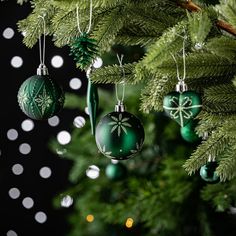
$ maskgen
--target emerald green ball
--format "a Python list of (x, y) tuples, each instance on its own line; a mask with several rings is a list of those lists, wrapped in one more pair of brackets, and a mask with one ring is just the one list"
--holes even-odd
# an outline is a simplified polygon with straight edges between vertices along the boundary
[(191, 120), (188, 124), (183, 127), (181, 127), (180, 132), (183, 139), (188, 142), (193, 143), (199, 141), (200, 141), (200, 137), (196, 134), (195, 129), (197, 125), (197, 120)]
[(219, 176), (216, 173), (216, 169), (218, 165), (217, 162), (213, 161), (214, 162), (209, 162), (205, 165), (200, 168), (200, 175), (203, 180), (209, 183), (218, 183), (220, 180)]
[(29, 78), (23, 82), (19, 89), (18, 94), (18, 102), (21, 109), (27, 116), (33, 119), (40, 120), (48, 119), (58, 113), (63, 107), (65, 98), (64, 93), (61, 87), (47, 75), (34, 75)]
[(95, 138), (97, 146), (101, 153), (107, 157), (112, 159), (121, 160), (129, 159), (140, 151), (142, 147), (144, 140), (145, 135), (144, 133), (144, 129), (139, 119), (130, 113), (123, 111), (125, 112), (112, 112), (103, 117), (98, 124), (96, 128)]
[(121, 163), (116, 163), (118, 164), (109, 163), (111, 164), (107, 165), (105, 172), (107, 177), (112, 180), (120, 180), (124, 178), (126, 174), (127, 171), (125, 166)]

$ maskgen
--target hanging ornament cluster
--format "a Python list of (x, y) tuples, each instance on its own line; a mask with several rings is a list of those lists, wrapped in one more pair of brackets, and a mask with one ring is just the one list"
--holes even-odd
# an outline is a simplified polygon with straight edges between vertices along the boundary
[(44, 25), (44, 35), (43, 54), (41, 48), (41, 38), (39, 37), (40, 60), (40, 64), (37, 70), (37, 74), (32, 76), (25, 81), (23, 83), (20, 87), (18, 93), (18, 97), (17, 95), (19, 105), (22, 111), (29, 117), (33, 119), (40, 120), (47, 119), (53, 116), (59, 112), (63, 108), (65, 96), (64, 98), (64, 92), (60, 85), (55, 81), (51, 79), (48, 73), (48, 70), (44, 63), (45, 59), (45, 20), (42, 16)]
[[(108, 114), (103, 117), (99, 122), (96, 128), (95, 138), (97, 146), (101, 153), (107, 157), (113, 159), (119, 160), (123, 160), (128, 159), (135, 155), (141, 150), (144, 140), (144, 129), (139, 119), (135, 116), (129, 112), (125, 111), (124, 100), (125, 87), (125, 83), (123, 83), (123, 94), (122, 99), (118, 98), (117, 84), (116, 87), (116, 92), (117, 104), (115, 107), (115, 111)], [(118, 57), (119, 62), (122, 69), (122, 61), (123, 57), (120, 58)], [(125, 75), (123, 69), (123, 77)]]
[(80, 26), (79, 13), (78, 4), (76, 8), (77, 21), (77, 25), (79, 33), (79, 37), (76, 37), (73, 42), (70, 43), (70, 55), (73, 55), (76, 62), (77, 67), (78, 67), (82, 70), (86, 70), (87, 80), (88, 78), (87, 93), (87, 105), (90, 119), (91, 131), (92, 134), (95, 135), (95, 130), (97, 113), (99, 101), (97, 86), (91, 81), (90, 76), (94, 68), (93, 65), (95, 59), (98, 53), (98, 47), (95, 39), (91, 38), (89, 34), (91, 29), (92, 21), (92, 0), (90, 0), (90, 10), (89, 25), (87, 31), (85, 32), (82, 31)]
[(127, 171), (126, 166), (119, 162), (117, 163), (112, 163), (108, 164), (105, 170), (106, 176), (109, 178), (107, 179), (116, 180), (114, 181), (119, 180), (125, 179), (124, 178), (126, 175)]
[(176, 60), (174, 56), (171, 54), (173, 58), (176, 63), (177, 71), (177, 77), (179, 82), (177, 83), (176, 87), (176, 91), (173, 91), (168, 94), (164, 97), (163, 103), (163, 107), (167, 115), (172, 119), (179, 123), (181, 127), (183, 127), (196, 117), (198, 115), (202, 108), (202, 101), (200, 96), (197, 92), (193, 91), (189, 91), (186, 84), (185, 83), (186, 72), (185, 59), (185, 42), (186, 38), (184, 36), (183, 45), (183, 55), (184, 73), (183, 78), (180, 78), (179, 74), (178, 65)]

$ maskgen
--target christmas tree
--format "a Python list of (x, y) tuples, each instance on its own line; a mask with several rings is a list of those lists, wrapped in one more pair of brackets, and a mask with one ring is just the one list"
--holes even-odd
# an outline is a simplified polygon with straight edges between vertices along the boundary
[[(116, 164), (112, 163), (98, 151), (94, 138), (87, 126), (73, 132), (72, 142), (65, 147), (61, 147), (55, 142), (50, 143), (54, 150), (65, 148), (64, 156), (75, 161), (70, 176), (73, 185), (66, 192), (75, 198), (74, 211), (71, 218), (73, 229), (70, 235), (106, 235), (126, 234), (163, 235), (223, 235), (215, 221), (221, 217), (229, 223), (224, 229), (224, 234), (228, 229), (227, 235), (233, 235), (230, 221), (232, 216), (226, 212), (234, 210), (235, 197), (236, 137), (235, 123), (236, 69), (236, 4), (234, 0), (222, 1), (192, 1), (170, 0), (165, 1), (153, 0), (142, 1), (128, 0), (120, 1), (94, 0), (92, 9), (89, 1), (65, 0), (33, 0), (32, 5), (32, 13), (18, 24), (20, 31), (25, 33), (24, 44), (30, 48), (36, 44), (39, 35), (44, 33), (41, 16), (43, 15), (46, 23), (46, 34), (51, 36), (57, 47), (72, 47), (74, 40), (79, 37), (78, 22), (78, 11), (80, 15), (80, 31), (85, 32), (90, 21), (90, 36), (94, 41), (85, 39), (91, 45), (88, 55), (80, 46), (80, 68), (84, 69), (87, 62), (91, 62), (96, 55), (103, 58), (117, 46), (128, 47), (136, 47), (144, 51), (144, 55), (123, 65), (125, 81), (131, 88), (127, 92), (127, 109), (143, 121), (146, 137), (143, 148), (139, 154), (127, 161), (121, 161), (125, 171), (121, 171)], [(93, 71), (90, 78), (93, 85), (107, 83), (118, 84), (124, 80), (118, 62)], [(179, 131), (194, 120), (193, 130), (201, 140), (191, 145), (181, 139)], [(112, 111), (114, 105), (109, 102), (115, 96), (101, 90), (99, 96), (101, 110), (98, 116)], [(75, 96), (67, 95), (67, 107), (82, 106)], [(86, 177), (85, 172), (99, 173), (98, 166), (104, 171), (97, 181)], [(132, 230), (124, 232), (119, 231), (121, 224)], [(110, 164), (110, 170), (105, 173), (105, 167)], [(201, 175), (205, 182), (198, 176), (201, 168)], [(92, 42), (97, 42), (97, 47), (93, 47)], [(216, 184), (207, 184), (209, 180)]]

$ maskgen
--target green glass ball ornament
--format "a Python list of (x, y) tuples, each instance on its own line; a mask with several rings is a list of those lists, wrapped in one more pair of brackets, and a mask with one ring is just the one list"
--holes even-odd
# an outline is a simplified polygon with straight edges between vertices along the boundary
[(205, 165), (200, 168), (200, 175), (203, 180), (209, 183), (218, 183), (220, 180), (219, 176), (216, 173), (216, 169), (218, 165), (219, 164), (215, 161), (211, 161), (209, 162)]
[(191, 120), (188, 124), (183, 127), (180, 128), (180, 132), (183, 139), (188, 142), (193, 143), (199, 141), (200, 141), (200, 137), (196, 134), (195, 129), (197, 125), (197, 120)]
[(107, 177), (112, 180), (120, 180), (124, 178), (127, 172), (127, 170), (125, 166), (121, 163), (117, 163), (115, 164), (111, 163), (106, 167), (105, 172)]
[(38, 120), (42, 120), (47, 119), (53, 116), (59, 112), (63, 108), (64, 102), (65, 96), (64, 98), (64, 93), (61, 87), (55, 81), (50, 78), (47, 72), (47, 69), (44, 65), (43, 68), (39, 67), (37, 71), (37, 75), (32, 76), (23, 82), (19, 89), (18, 94), (18, 102), (21, 109), (27, 116), (33, 119)]
[(195, 117), (198, 115), (202, 108), (202, 101), (200, 95), (194, 91), (187, 91), (187, 87), (185, 83), (182, 81), (178, 83), (176, 87), (176, 91), (171, 92), (164, 97), (163, 103), (163, 107), (167, 115), (172, 119), (179, 123), (181, 127), (183, 127)]
[(100, 152), (107, 157), (112, 159), (119, 160), (123, 160), (128, 159), (132, 157), (138, 153), (141, 149), (145, 138), (144, 129), (140, 121), (137, 117), (130, 113), (125, 111), (123, 103), (116, 106), (115, 111), (108, 114), (103, 117), (99, 122), (96, 128), (95, 137), (97, 146)]

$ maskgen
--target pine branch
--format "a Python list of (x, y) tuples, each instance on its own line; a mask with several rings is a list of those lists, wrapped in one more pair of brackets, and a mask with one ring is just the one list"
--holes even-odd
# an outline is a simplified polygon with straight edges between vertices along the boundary
[(223, 36), (222, 37), (218, 37), (210, 39), (206, 45), (206, 49), (210, 51), (212, 53), (219, 56), (227, 58), (228, 60), (235, 61), (236, 59), (236, 40)]
[(189, 23), (188, 26), (190, 34), (191, 40), (195, 46), (196, 42), (197, 43), (203, 44), (211, 29), (212, 25), (210, 18), (208, 17), (208, 13), (204, 11), (199, 11), (201, 12), (193, 13), (191, 14), (187, 12), (188, 19)]
[(52, 4), (48, 3), (48, 5), (46, 9), (45, 6), (45, 2), (41, 0), (39, 0), (32, 3), (33, 12), (25, 19), (24, 20), (20, 20), (17, 24), (18, 28), (19, 31), (24, 33), (24, 37), (23, 42), (27, 47), (32, 48), (37, 42), (40, 36), (44, 33), (42, 16), (44, 16), (44, 18), (46, 26), (46, 35), (51, 35), (52, 33), (51, 23), (50, 22), (53, 16), (55, 15), (56, 9)]
[[(236, 24), (233, 25), (233, 26), (226, 22), (222, 20), (218, 20), (216, 23), (217, 27), (218, 27), (223, 30), (235, 36), (236, 36), (236, 30), (235, 28)], [(193, 2), (190, 0), (189, 1), (181, 2), (183, 1), (178, 1), (178, 5), (185, 9), (186, 9), (193, 12), (197, 12), (201, 10), (201, 8)]]
[(123, 26), (126, 18), (126, 8), (124, 7), (119, 6), (106, 14), (99, 22), (94, 31), (93, 30), (93, 35), (97, 42), (100, 50), (102, 52), (111, 50), (110, 49), (110, 48), (114, 43), (116, 37), (120, 30)]
[(135, 73), (135, 67), (137, 63), (134, 63), (130, 64), (124, 64), (123, 66), (125, 73), (125, 79), (123, 76), (123, 72), (120, 66), (115, 64), (116, 65), (109, 66), (102, 68), (100, 68), (94, 71), (91, 76), (92, 81), (96, 83), (119, 83), (124, 81), (124, 79), (127, 84), (134, 84), (138, 82)]

